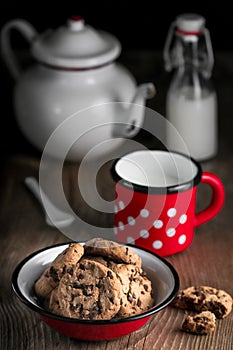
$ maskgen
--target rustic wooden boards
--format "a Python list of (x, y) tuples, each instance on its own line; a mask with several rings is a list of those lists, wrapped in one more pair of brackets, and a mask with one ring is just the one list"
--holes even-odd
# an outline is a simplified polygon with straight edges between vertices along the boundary
[[(79, 349), (83, 350), (112, 349), (148, 349), (183, 350), (191, 349), (222, 350), (231, 349), (232, 339), (233, 313), (225, 319), (218, 321), (215, 332), (207, 336), (197, 336), (181, 332), (180, 327), (185, 315), (183, 311), (168, 307), (154, 316), (143, 328), (132, 334), (119, 339), (107, 342), (80, 342), (60, 335), (49, 328), (32, 312), (21, 303), (14, 294), (11, 288), (11, 275), (17, 263), (30, 253), (43, 247), (69, 240), (56, 229), (46, 225), (41, 207), (27, 190), (23, 183), (25, 176), (38, 174), (38, 159), (22, 156), (17, 156), (9, 159), (6, 163), (3, 170), (1, 180), (0, 221), (0, 244), (1, 248), (0, 261), (0, 319), (0, 350), (51, 349)], [(182, 288), (187, 286), (204, 284), (224, 289), (233, 295), (232, 284), (233, 261), (232, 252), (233, 237), (232, 232), (232, 215), (229, 203), (233, 200), (231, 176), (233, 169), (232, 162), (215, 160), (203, 166), (208, 170), (217, 172), (222, 178), (225, 184), (227, 193), (225, 206), (221, 213), (213, 220), (197, 229), (194, 241), (190, 248), (184, 252), (167, 258), (178, 271)], [(208, 193), (202, 192), (198, 200), (200, 208), (205, 197)], [(64, 176), (64, 181), (70, 181), (70, 177)], [(71, 170), (69, 164), (69, 175)]]

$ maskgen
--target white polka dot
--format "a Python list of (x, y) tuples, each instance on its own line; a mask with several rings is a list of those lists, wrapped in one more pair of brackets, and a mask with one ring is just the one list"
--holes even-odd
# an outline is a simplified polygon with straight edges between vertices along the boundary
[(162, 228), (163, 224), (162, 220), (155, 220), (153, 224), (153, 226), (157, 229), (158, 229)]
[(174, 208), (170, 208), (167, 212), (168, 217), (174, 217), (176, 214), (176, 209)]
[(146, 230), (141, 230), (140, 232), (140, 236), (141, 238), (145, 238), (145, 239), (149, 237), (149, 232)]
[(143, 209), (140, 211), (140, 215), (144, 218), (148, 217), (149, 215), (149, 211), (147, 209)]
[(127, 243), (132, 244), (136, 243), (135, 242), (133, 238), (131, 237), (127, 237)]
[(117, 205), (114, 205), (114, 212), (117, 213), (118, 212), (118, 208)]
[(118, 226), (120, 230), (124, 230), (124, 225), (122, 221), (119, 221)]
[(180, 216), (179, 220), (180, 224), (184, 224), (187, 220), (187, 216), (188, 215), (184, 214)]
[(154, 249), (161, 249), (163, 245), (162, 241), (158, 240), (157, 240), (152, 243), (154, 244), (152, 244)]
[(131, 216), (130, 215), (127, 219), (129, 225), (133, 225), (131, 226), (135, 225), (135, 219)]
[(123, 201), (119, 201), (119, 206), (122, 211), (125, 207), (125, 206)]
[(115, 228), (113, 229), (114, 231), (115, 236), (117, 233), (117, 227), (113, 227)]
[(179, 244), (184, 244), (186, 240), (186, 235), (184, 234), (180, 236), (178, 240)]
[(166, 232), (167, 236), (169, 237), (173, 237), (175, 235), (176, 231), (176, 229), (174, 228), (169, 228)]

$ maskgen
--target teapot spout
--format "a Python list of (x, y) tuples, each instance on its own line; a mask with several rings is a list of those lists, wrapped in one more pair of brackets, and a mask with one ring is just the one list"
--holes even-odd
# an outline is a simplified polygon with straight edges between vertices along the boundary
[(144, 106), (144, 102), (146, 99), (150, 99), (154, 97), (156, 92), (156, 91), (155, 87), (153, 83), (146, 83), (139, 85), (136, 90), (135, 94), (131, 102), (133, 104), (143, 104)]
[(117, 123), (114, 132), (114, 137), (134, 137), (138, 133), (140, 128), (143, 123), (144, 118), (145, 104), (146, 99), (149, 99), (155, 96), (156, 91), (155, 87), (153, 83), (145, 83), (138, 86), (132, 99), (130, 103), (124, 103), (123, 108), (121, 105), (121, 112), (124, 116), (124, 121), (121, 123)]

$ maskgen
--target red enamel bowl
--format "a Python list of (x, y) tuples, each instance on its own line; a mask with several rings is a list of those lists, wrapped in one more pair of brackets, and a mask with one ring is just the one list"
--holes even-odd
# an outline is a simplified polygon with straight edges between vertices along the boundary
[(153, 253), (141, 248), (130, 245), (126, 245), (132, 249), (141, 257), (143, 268), (152, 282), (155, 299), (155, 304), (152, 308), (141, 314), (134, 316), (121, 319), (113, 319), (105, 321), (87, 320), (82, 320), (60, 316), (53, 314), (42, 307), (34, 292), (33, 286), (35, 281), (41, 274), (51, 263), (55, 258), (59, 254), (68, 247), (69, 243), (52, 246), (35, 252), (20, 262), (14, 271), (12, 277), (12, 282), (13, 290), (22, 302), (32, 310), (36, 312), (43, 321), (56, 331), (62, 334), (76, 339), (93, 341), (108, 340), (121, 337), (137, 330), (145, 324), (152, 315), (163, 309), (174, 299), (179, 288), (179, 278), (175, 269), (165, 259), (158, 256)]

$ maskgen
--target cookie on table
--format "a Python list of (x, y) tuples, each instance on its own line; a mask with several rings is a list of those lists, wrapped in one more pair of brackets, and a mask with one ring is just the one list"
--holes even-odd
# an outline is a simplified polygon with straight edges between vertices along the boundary
[(57, 288), (52, 292), (50, 300), (49, 308), (51, 312), (64, 316), (84, 320), (107, 320), (113, 318), (118, 312), (120, 308), (121, 298), (121, 284), (114, 272), (99, 262), (93, 261), (86, 259), (82, 259), (73, 269), (72, 271), (67, 271), (61, 279)]
[(114, 261), (116, 262), (136, 265), (140, 267), (141, 267), (141, 258), (128, 247), (122, 245), (117, 243), (117, 242), (107, 240), (100, 238), (95, 238), (86, 242), (84, 246), (85, 252), (85, 254), (90, 255), (99, 255)]
[(191, 310), (199, 312), (204, 311), (210, 311), (214, 313), (217, 318), (224, 318), (229, 315), (232, 309), (232, 298), (229, 294), (222, 290), (219, 290), (215, 288), (207, 286), (203, 286), (195, 287), (197, 286), (192, 286), (188, 288), (180, 291), (172, 303), (173, 306), (183, 309)]
[(216, 323), (216, 319), (215, 314), (209, 311), (204, 311), (202, 312), (197, 314), (192, 316), (193, 315), (187, 315), (182, 325), (182, 329), (187, 332), (189, 332), (202, 335), (203, 334), (208, 334), (214, 331)]
[(42, 298), (48, 298), (51, 292), (58, 284), (61, 278), (67, 270), (72, 269), (74, 265), (78, 262), (84, 253), (84, 247), (77, 243), (71, 243), (68, 248), (67, 248), (55, 258), (50, 267), (47, 268), (40, 277), (34, 284), (34, 288), (37, 295)]

